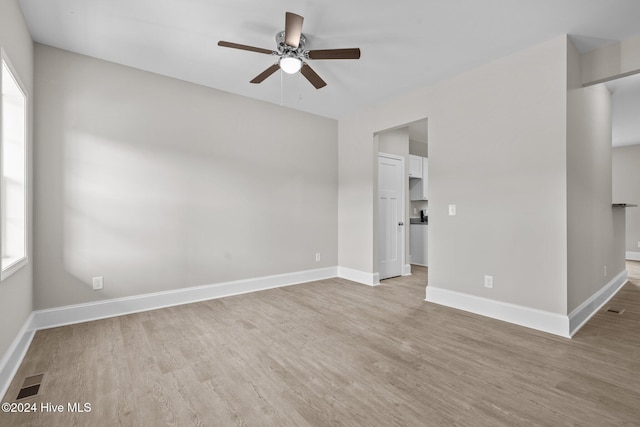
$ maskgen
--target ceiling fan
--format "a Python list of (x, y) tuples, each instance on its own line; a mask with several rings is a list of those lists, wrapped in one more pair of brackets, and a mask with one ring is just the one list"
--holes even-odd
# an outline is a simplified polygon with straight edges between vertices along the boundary
[(279, 69), (289, 74), (294, 74), (299, 71), (317, 90), (326, 86), (326, 82), (305, 62), (309, 60), (344, 59), (360, 59), (360, 48), (312, 50), (306, 50), (305, 45), (307, 40), (306, 36), (302, 33), (303, 17), (294, 13), (286, 12), (285, 17), (285, 30), (276, 34), (276, 50), (272, 50), (224, 41), (219, 41), (218, 46), (231, 48), (278, 56), (278, 61), (251, 80), (250, 83), (259, 84)]

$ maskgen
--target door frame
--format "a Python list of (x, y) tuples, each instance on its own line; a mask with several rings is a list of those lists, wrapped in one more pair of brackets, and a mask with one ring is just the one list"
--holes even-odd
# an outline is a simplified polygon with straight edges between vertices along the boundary
[[(406, 186), (405, 179), (407, 174), (406, 167), (406, 160), (403, 156), (382, 152), (378, 152), (376, 157), (375, 166), (375, 200), (376, 224), (375, 222), (376, 235), (378, 234), (380, 217), (376, 214), (379, 210), (378, 201), (379, 203), (379, 183), (378, 164), (380, 156), (401, 161), (402, 177), (400, 184), (400, 205), (402, 209), (402, 213), (403, 231), (400, 238), (400, 255), (401, 261), (400, 276), (406, 275), (406, 267), (407, 263), (406, 256), (406, 236), (408, 228), (406, 221), (407, 208), (406, 203)], [(380, 277), (379, 258), (377, 251), (378, 242), (375, 238), (374, 246), (376, 250), (375, 267), (375, 276)]]

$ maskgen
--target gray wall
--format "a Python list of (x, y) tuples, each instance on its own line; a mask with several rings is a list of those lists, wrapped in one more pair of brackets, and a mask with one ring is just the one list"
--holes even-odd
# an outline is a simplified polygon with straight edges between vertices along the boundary
[[(621, 203), (630, 203), (640, 205), (640, 145), (632, 145), (634, 146), (618, 147), (613, 149), (612, 161), (613, 163), (613, 201)], [(628, 208), (626, 212), (626, 251), (636, 253), (635, 259), (640, 259), (640, 248), (638, 244), (640, 241), (640, 208)]]
[(568, 313), (572, 311), (625, 269), (623, 249), (624, 236), (617, 236), (617, 228), (622, 229), (622, 217), (618, 218), (612, 207), (611, 110), (611, 93), (603, 84), (582, 88), (581, 81), (580, 54), (569, 40), (568, 51), (567, 141), (567, 186), (568, 250)]
[[(444, 289), (561, 314), (566, 313), (566, 147), (566, 77), (565, 66), (566, 38), (562, 37), (499, 60), (445, 83), (433, 94), (437, 106), (429, 115), (429, 181), (430, 189), (429, 212), (429, 284)], [(493, 276), (493, 289), (484, 288), (484, 274)], [(457, 216), (448, 216), (447, 204), (457, 204)]]
[[(339, 121), (340, 183), (340, 265), (368, 272), (374, 272), (372, 240), (373, 228), (368, 220), (373, 217), (372, 188), (373, 166), (372, 133), (427, 117), (429, 121), (429, 266), (429, 284), (440, 288), (567, 315), (567, 121), (567, 37), (563, 36), (493, 62), (434, 86), (417, 90)], [(483, 275), (494, 275), (494, 289), (488, 289), (483, 286)], [(447, 204), (457, 204), (458, 215), (453, 218), (447, 215)], [(350, 227), (356, 218), (360, 219), (360, 227)]]
[[(33, 91), (33, 44), (23, 17), (16, 0), (1, 0), (0, 5), (0, 45), (4, 50), (15, 69), (21, 81), (26, 87), (30, 111), (28, 134), (29, 138), (28, 157), (28, 181), (31, 182), (31, 147)], [(32, 235), (31, 218), (31, 210), (32, 200), (30, 195), (28, 201), (28, 240), (29, 264), (0, 283), (0, 360), (16, 337), (20, 329), (24, 324), (33, 309), (32, 302), (32, 270), (33, 260), (31, 248)]]
[[(37, 44), (35, 50), (36, 105), (35, 152), (37, 212), (35, 218), (36, 247), (35, 308), (40, 309), (105, 299), (337, 265), (337, 121), (327, 119)], [(91, 291), (91, 277), (104, 276), (104, 291)], [(321, 253), (322, 261), (315, 262), (316, 253)]]

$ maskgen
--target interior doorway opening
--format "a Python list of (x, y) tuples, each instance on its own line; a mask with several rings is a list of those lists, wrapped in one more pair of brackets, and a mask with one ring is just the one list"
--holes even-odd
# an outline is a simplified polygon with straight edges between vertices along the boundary
[[(374, 258), (379, 276), (382, 280), (400, 275), (404, 276), (411, 275), (412, 265), (428, 266), (428, 167), (424, 165), (428, 164), (428, 120), (425, 118), (417, 121), (401, 125), (375, 133), (373, 137), (376, 158), (374, 178), (374, 190), (376, 207), (374, 205)], [(388, 174), (381, 176), (380, 156), (393, 156), (403, 159), (404, 167), (402, 174), (403, 196), (401, 217), (396, 220), (388, 214), (389, 202), (381, 192), (381, 179), (389, 179)], [(397, 240), (389, 237), (393, 227), (400, 232), (403, 244), (399, 254), (401, 267), (388, 277), (390, 256), (395, 252), (388, 246), (397, 244)], [(420, 173), (416, 174), (418, 168)]]
[[(640, 205), (640, 122), (637, 118), (640, 114), (640, 73), (616, 79), (604, 83), (611, 93), (612, 155), (612, 202), (621, 204)], [(640, 207), (634, 207), (625, 210), (625, 260), (630, 261), (640, 261)]]

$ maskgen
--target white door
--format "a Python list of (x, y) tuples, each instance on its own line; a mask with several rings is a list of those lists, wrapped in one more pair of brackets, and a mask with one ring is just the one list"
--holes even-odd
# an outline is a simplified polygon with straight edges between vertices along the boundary
[(379, 154), (378, 161), (378, 264), (380, 279), (398, 276), (402, 274), (404, 254), (404, 161), (402, 157), (384, 154)]

